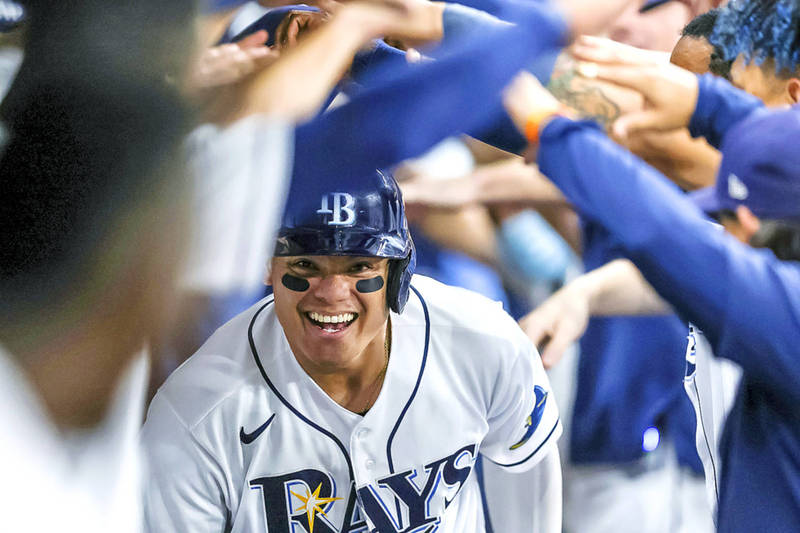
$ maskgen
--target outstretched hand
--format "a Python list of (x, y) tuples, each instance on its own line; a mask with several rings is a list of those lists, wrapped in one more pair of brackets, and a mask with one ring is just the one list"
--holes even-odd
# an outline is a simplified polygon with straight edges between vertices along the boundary
[(560, 361), (568, 347), (578, 340), (586, 330), (590, 314), (589, 299), (585, 294), (572, 286), (568, 285), (555, 293), (537, 308), (521, 319), (519, 325), (540, 351), (543, 364), (546, 369), (553, 367)]
[(612, 124), (612, 134), (623, 139), (636, 132), (645, 131), (667, 131), (688, 126), (696, 105), (698, 94), (698, 82), (695, 74), (671, 64), (654, 60), (654, 56), (644, 54), (632, 53), (630, 47), (616, 46), (609, 46), (607, 41), (589, 37), (581, 37), (572, 48), (571, 53), (582, 62), (578, 65), (577, 70), (583, 77), (599, 79), (638, 91), (645, 99), (645, 109), (624, 114)]
[(266, 31), (262, 30), (252, 34), (236, 43), (225, 44), (208, 48), (199, 57), (191, 70), (187, 84), (190, 91), (219, 87), (236, 83), (242, 80), (251, 74), (271, 64), (278, 56), (278, 52), (265, 46), (268, 36)]
[(571, 29), (572, 35), (593, 34), (602, 33), (627, 8), (635, 1), (639, 2), (641, 0), (561, 0), (553, 3), (563, 11)]

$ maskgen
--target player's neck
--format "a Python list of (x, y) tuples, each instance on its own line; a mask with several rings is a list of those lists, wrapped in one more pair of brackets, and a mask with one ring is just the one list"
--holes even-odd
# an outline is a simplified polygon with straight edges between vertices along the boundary
[(357, 413), (361, 413), (369, 409), (377, 398), (382, 387), (390, 356), (391, 334), (391, 325), (387, 320), (387, 325), (366, 347), (358, 356), (353, 358), (351, 364), (344, 367), (330, 368), (323, 368), (307, 365), (298, 358), (300, 364), (309, 375), (336, 403), (349, 410)]

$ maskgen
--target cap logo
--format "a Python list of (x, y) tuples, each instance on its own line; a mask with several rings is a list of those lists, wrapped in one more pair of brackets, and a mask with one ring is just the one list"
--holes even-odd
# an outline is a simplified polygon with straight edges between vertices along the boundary
[[(355, 213), (354, 209), (355, 203), (353, 196), (348, 193), (338, 192), (322, 195), (321, 208), (315, 212), (321, 215), (331, 215), (330, 219), (325, 223), (330, 226), (346, 226), (353, 225), (355, 221)], [(329, 197), (332, 199), (329, 204)], [(332, 208), (328, 207), (332, 204)]]
[(749, 191), (746, 185), (734, 174), (729, 174), (728, 179), (728, 193), (730, 197), (736, 200), (745, 200), (749, 195)]

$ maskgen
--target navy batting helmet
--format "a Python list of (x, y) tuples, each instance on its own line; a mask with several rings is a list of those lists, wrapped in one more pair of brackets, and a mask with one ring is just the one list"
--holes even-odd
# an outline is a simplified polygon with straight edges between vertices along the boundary
[(416, 262), (416, 253), (409, 231), (400, 190), (394, 178), (378, 171), (368, 179), (340, 181), (320, 180), (314, 183), (299, 183), (296, 179), (292, 184), (277, 240), (274, 256), (321, 255), (334, 255), (390, 258), (387, 284), (387, 301), (391, 310), (401, 313), (408, 298), (410, 282)]
[(302, 12), (321, 12), (318, 8), (302, 4), (288, 5), (271, 9), (261, 17), (234, 35), (232, 33), (232, 27), (229, 27), (223, 35), (218, 44), (235, 43), (260, 30), (267, 30), (268, 36), (265, 46), (273, 46), (276, 44), (277, 30), (286, 17), (293, 13)]

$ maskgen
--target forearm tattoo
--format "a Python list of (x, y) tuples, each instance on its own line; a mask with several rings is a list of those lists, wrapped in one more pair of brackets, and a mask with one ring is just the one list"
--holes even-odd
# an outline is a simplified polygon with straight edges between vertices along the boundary
[(620, 116), (620, 106), (606, 94), (601, 86), (594, 81), (585, 79), (577, 75), (574, 60), (562, 56), (558, 60), (549, 84), (548, 89), (558, 100), (576, 110), (582, 117), (594, 120), (606, 127)]

